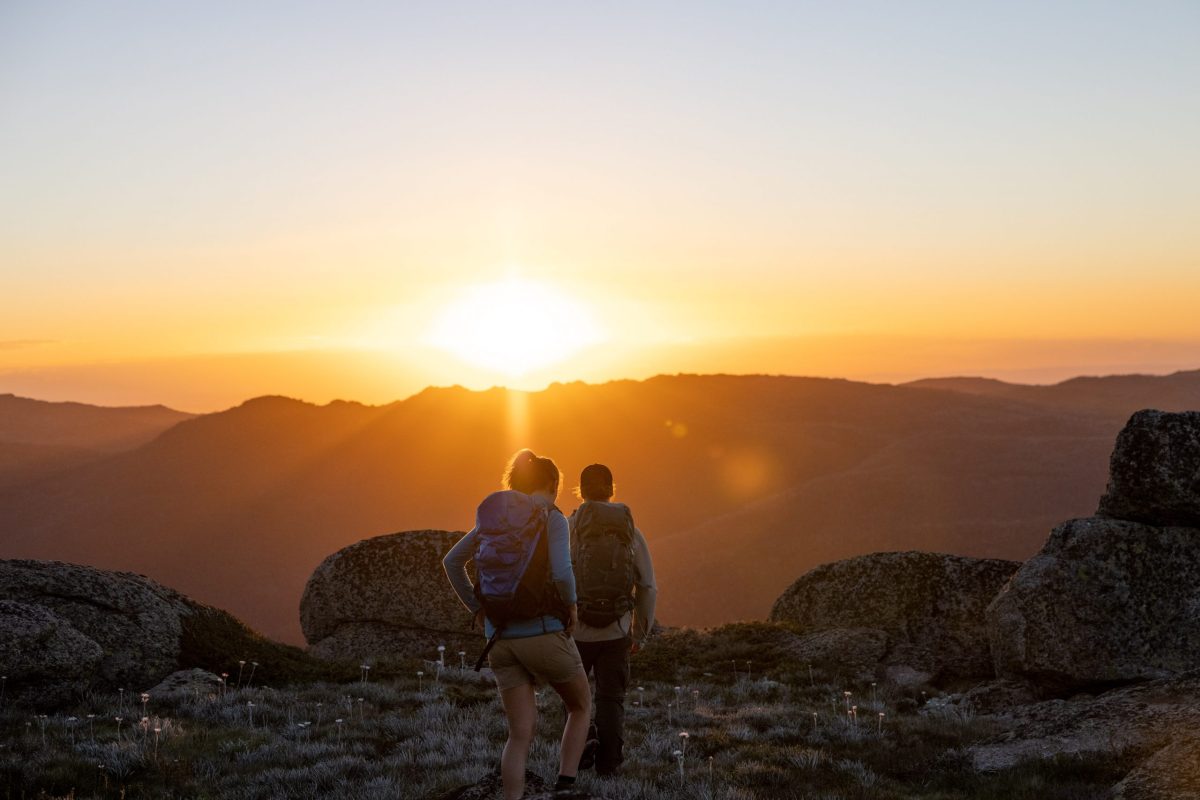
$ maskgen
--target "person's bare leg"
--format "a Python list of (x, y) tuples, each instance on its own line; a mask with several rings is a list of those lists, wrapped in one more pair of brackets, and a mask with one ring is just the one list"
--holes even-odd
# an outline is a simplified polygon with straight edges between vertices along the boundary
[(501, 692), (501, 699), (508, 725), (508, 739), (503, 750), (501, 762), (501, 774), (504, 800), (518, 800), (524, 795), (526, 764), (536, 725), (537, 708), (533, 685), (527, 683)]
[(560, 763), (559, 774), (568, 777), (576, 776), (581, 755), (585, 746), (590, 719), (591, 691), (586, 674), (581, 670), (569, 682), (551, 684), (564, 702), (567, 716), (560, 748)]

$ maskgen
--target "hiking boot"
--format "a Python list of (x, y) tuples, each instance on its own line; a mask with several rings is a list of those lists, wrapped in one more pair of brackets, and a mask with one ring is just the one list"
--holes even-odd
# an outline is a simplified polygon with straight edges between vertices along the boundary
[(589, 797), (588, 793), (581, 788), (573, 781), (568, 784), (561, 783), (561, 778), (550, 791), (551, 796), (557, 798), (574, 798)]

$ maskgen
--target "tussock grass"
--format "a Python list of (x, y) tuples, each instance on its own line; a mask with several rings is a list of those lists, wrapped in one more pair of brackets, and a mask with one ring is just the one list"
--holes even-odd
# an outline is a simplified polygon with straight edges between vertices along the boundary
[[(365, 684), (355, 664), (350, 679), (301, 681), (295, 672), (273, 686), (234, 687), (222, 693), (150, 699), (146, 724), (140, 722), (141, 703), (119, 714), (117, 693), (88, 695), (75, 707), (41, 718), (39, 709), (7, 705), (0, 709), (0, 793), (6, 798), (64, 797), (83, 798), (432, 798), (480, 778), (496, 765), (505, 736), (503, 717), (490, 679), (451, 667), (437, 679), (427, 663), (401, 662), (377, 666)], [(989, 719), (949, 713), (920, 713), (921, 691), (878, 685), (872, 701), (870, 687), (811, 681), (805, 668), (774, 671), (770, 651), (746, 650), (758, 676), (704, 674), (703, 664), (668, 669), (656, 645), (637, 658), (636, 675), (627, 703), (627, 760), (621, 777), (605, 780), (585, 771), (580, 784), (611, 800), (931, 800), (1081, 800), (1100, 797), (1132, 767), (1135, 754), (1119, 752), (1028, 762), (1002, 772), (978, 773), (972, 768), (964, 748), (996, 732)], [(548, 689), (541, 695), (540, 734), (531, 756), (531, 769), (547, 777), (555, 775), (563, 714), (558, 699)], [(681, 778), (678, 755), (681, 730), (689, 733)], [(847, 689), (858, 708), (858, 722), (845, 711)], [(663, 652), (688, 648), (686, 633)], [(115, 715), (125, 716), (118, 739)]]

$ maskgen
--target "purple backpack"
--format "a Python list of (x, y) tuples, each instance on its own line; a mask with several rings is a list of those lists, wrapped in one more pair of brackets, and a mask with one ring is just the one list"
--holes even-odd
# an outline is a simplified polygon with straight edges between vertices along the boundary
[(500, 632), (512, 622), (550, 615), (562, 617), (566, 611), (551, 577), (548, 546), (548, 522), (550, 509), (537, 503), (530, 495), (512, 489), (489, 494), (478, 507), (476, 519), (477, 540), (474, 564), (477, 577), (474, 592), (496, 631), (476, 666), (477, 670)]

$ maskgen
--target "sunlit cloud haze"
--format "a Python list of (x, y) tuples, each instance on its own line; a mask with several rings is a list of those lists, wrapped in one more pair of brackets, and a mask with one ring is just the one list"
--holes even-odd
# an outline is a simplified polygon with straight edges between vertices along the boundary
[[(773, 372), (896, 380), (956, 372), (1048, 382), (1082, 372), (1161, 371), (1200, 366), (1200, 98), (1200, 6), (1193, 2), (470, 4), (151, 3), (5, 2), (0, 12), (0, 391), (102, 402), (165, 402), (201, 411), (267, 392), (384, 402), (433, 384), (538, 386), (554, 380), (602, 380), (678, 371)], [(482, 366), (436, 333), (463, 300), (507, 281), (541, 287), (562, 309), (511, 308), (513, 316), (544, 313), (550, 337), (567, 342), (571, 312), (592, 327), (553, 363), (530, 356)], [(490, 337), (523, 347), (516, 327)]]

